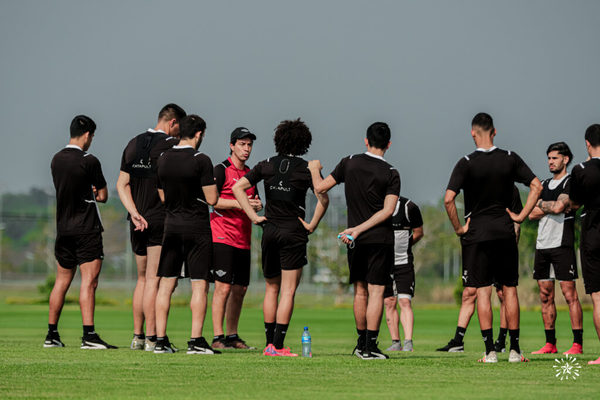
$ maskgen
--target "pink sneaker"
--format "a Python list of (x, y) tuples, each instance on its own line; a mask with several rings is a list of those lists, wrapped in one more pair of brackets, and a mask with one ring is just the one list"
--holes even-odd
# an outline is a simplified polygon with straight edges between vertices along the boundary
[(287, 357), (298, 357), (298, 354), (292, 353), (291, 352), (289, 347), (286, 347), (282, 349), (275, 349), (276, 352), (278, 356)]
[(589, 365), (600, 365), (600, 356), (598, 359), (591, 361), (588, 362)]
[(557, 353), (557, 350), (556, 345), (550, 343), (546, 343), (540, 350), (532, 352), (532, 354), (552, 354)]
[(277, 350), (275, 348), (273, 344), (269, 344), (263, 351), (263, 355), (268, 356), (279, 356), (279, 354)]
[(583, 352), (582, 345), (577, 343), (573, 343), (572, 347), (568, 350), (563, 353), (564, 354), (582, 354)]

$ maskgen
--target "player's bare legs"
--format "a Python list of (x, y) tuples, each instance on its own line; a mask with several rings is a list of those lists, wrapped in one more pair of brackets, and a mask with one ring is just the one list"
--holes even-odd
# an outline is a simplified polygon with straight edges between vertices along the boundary
[(137, 268), (137, 280), (132, 299), (132, 305), (134, 328), (134, 335), (144, 335), (144, 319), (143, 300), (146, 277), (146, 266), (147, 256), (135, 255), (135, 257)]
[(49, 316), (48, 323), (54, 325), (58, 324), (61, 312), (64, 305), (65, 297), (75, 274), (77, 268), (72, 268), (70, 269), (64, 268), (57, 263), (57, 272), (54, 286), (49, 298)]
[(155, 308), (160, 279), (157, 274), (162, 246), (152, 246), (147, 248), (147, 256), (145, 282), (143, 296), (143, 309), (146, 326), (146, 336), (156, 336), (156, 313)]
[(81, 280), (80, 295), (79, 299), (83, 324), (85, 326), (94, 325), (95, 293), (98, 283), (98, 278), (102, 264), (102, 260), (98, 259), (90, 262), (84, 263), (80, 265)]
[(464, 351), (464, 337), (471, 318), (475, 311), (475, 307), (477, 296), (477, 289), (473, 287), (463, 287), (461, 306), (459, 312), (457, 326), (454, 338), (450, 340), (446, 346), (437, 349), (437, 351), (452, 352), (460, 352)]
[(191, 280), (192, 294), (190, 304), (192, 315), (192, 321), (191, 338), (193, 339), (202, 337), (203, 326), (207, 307), (208, 281), (201, 279), (199, 280)]
[(363, 281), (358, 281), (354, 283), (354, 293), (353, 308), (356, 326), (358, 330), (367, 330), (367, 320), (366, 313), (367, 315), (368, 295), (367, 283)]
[(273, 278), (265, 278), (265, 295), (263, 303), (263, 315), (265, 327), (266, 345), (273, 343), (273, 340), (276, 322), (277, 308), (279, 294), (281, 283), (281, 276)]
[[(215, 287), (212, 300), (212, 313), (213, 331), (215, 337), (224, 334), (223, 325), (224, 318), (226, 310), (226, 306), (228, 302), (230, 295), (232, 285), (227, 283), (222, 282), (215, 280)], [(226, 328), (229, 329), (229, 323)]]
[(177, 278), (168, 278), (164, 277), (160, 279), (159, 287), (156, 299), (156, 304), (155, 308), (156, 312), (156, 332), (158, 337), (165, 337), (166, 333), (167, 321), (170, 308), (171, 297), (177, 285)]
[(231, 335), (237, 333), (238, 331), (239, 320), (241, 315), (242, 307), (244, 298), (247, 291), (247, 286), (236, 285), (232, 285), (231, 291), (227, 302), (225, 318), (226, 322), (226, 329), (227, 335)]
[(398, 303), (400, 307), (400, 320), (403, 328), (404, 334), (404, 340), (407, 341), (412, 340), (413, 329), (414, 321), (414, 314), (411, 305), (411, 299), (407, 298), (399, 298)]
[(563, 294), (569, 308), (572, 329), (582, 329), (582, 323), (583, 317), (581, 305), (579, 300), (575, 281), (561, 281), (560, 284)]
[(398, 312), (396, 306), (396, 297), (394, 296), (384, 298), (384, 305), (385, 309), (386, 321), (390, 334), (392, 341), (400, 341), (399, 326), (399, 317)]
[(480, 326), (481, 331), (492, 329), (492, 321), (493, 319), (491, 305), (491, 286), (487, 286), (485, 287), (477, 288), (477, 309)]
[[(597, 335), (600, 340), (600, 291), (597, 292), (592, 292), (591, 296), (593, 307), (593, 320)], [(597, 360), (588, 362), (588, 364), (600, 364), (600, 356)]]

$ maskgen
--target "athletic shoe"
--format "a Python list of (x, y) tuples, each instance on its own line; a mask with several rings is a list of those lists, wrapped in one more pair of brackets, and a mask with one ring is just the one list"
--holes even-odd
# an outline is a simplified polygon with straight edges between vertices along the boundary
[(263, 351), (263, 355), (268, 356), (279, 356), (279, 355), (275, 348), (273, 344), (271, 343), (272, 344), (268, 344)]
[(437, 349), (436, 351), (447, 352), (464, 352), (464, 344), (465, 343), (456, 341), (453, 339), (451, 339), (446, 346)]
[(571, 354), (569, 355), (576, 354), (581, 354), (583, 353), (583, 349), (581, 344), (577, 343), (573, 343), (572, 347), (568, 350), (563, 353), (564, 354)]
[(60, 337), (58, 333), (54, 333), (52, 334), (48, 333), (45, 339), (43, 346), (45, 348), (61, 347), (65, 347), (64, 343), (60, 340)]
[(415, 349), (413, 349), (413, 344), (412, 340), (405, 340), (404, 342), (404, 346), (402, 350), (402, 351), (411, 352)]
[(511, 349), (509, 355), (509, 359), (508, 361), (512, 363), (523, 362), (528, 362), (530, 361), (521, 354), (523, 353), (518, 353), (514, 350)]
[(171, 344), (167, 336), (163, 341), (157, 341), (153, 352), (156, 354), (173, 353), (177, 352), (178, 350), (175, 346)]
[(557, 353), (557, 349), (555, 344), (547, 343), (540, 349), (540, 350), (532, 352), (532, 354), (552, 354)]
[(155, 350), (156, 344), (158, 342), (150, 340), (147, 338), (145, 339), (144, 350), (148, 352), (152, 352)]
[(212, 341), (212, 348), (215, 349), (231, 349), (234, 348), (230, 346), (228, 342), (224, 339), (217, 339)]
[(359, 336), (357, 340), (357, 343), (355, 347), (352, 352), (352, 355), (356, 355), (357, 357), (361, 358), (361, 354), (364, 349), (365, 345), (365, 340), (363, 337)]
[(600, 356), (598, 359), (591, 361), (588, 362), (588, 365), (600, 365)]
[(134, 335), (131, 343), (130, 348), (132, 350), (143, 350), (145, 345), (145, 338), (143, 339), (138, 337)]
[(188, 345), (187, 354), (197, 354), (208, 355), (221, 354), (221, 352), (212, 348), (207, 342), (204, 337), (200, 337), (199, 339), (193, 340), (188, 341)]
[(488, 353), (483, 353), (483, 357), (482, 358), (478, 360), (478, 362), (485, 363), (497, 363), (498, 361), (496, 352), (493, 350)]
[(369, 345), (368, 344), (366, 349), (365, 350), (361, 352), (360, 358), (365, 360), (380, 359), (389, 359), (389, 356), (383, 353), (378, 347), (378, 343), (373, 343)]
[(230, 339), (226, 341), (226, 342), (229, 347), (229, 348), (238, 349), (252, 350), (256, 350), (256, 348), (251, 346), (248, 346), (244, 340), (240, 337), (238, 336), (234, 339)]
[(117, 349), (117, 346), (110, 345), (102, 340), (97, 333), (92, 333), (82, 337), (82, 343), (80, 349)]
[(505, 342), (496, 341), (494, 344), (494, 348), (497, 354), (498, 353), (505, 353), (506, 351), (506, 349)]
[(404, 349), (399, 341), (397, 342), (393, 342), (391, 346), (386, 349), (386, 351), (401, 351)]
[(298, 357), (298, 354), (294, 353), (291, 353), (291, 351), (289, 347), (284, 347), (286, 348), (279, 349), (275, 349), (275, 350), (278, 354), (278, 356), (283, 357)]

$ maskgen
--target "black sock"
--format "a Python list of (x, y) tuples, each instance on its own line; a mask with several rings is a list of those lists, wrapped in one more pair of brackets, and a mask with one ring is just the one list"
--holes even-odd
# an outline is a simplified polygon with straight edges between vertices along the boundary
[(226, 336), (226, 340), (235, 340), (239, 338), (238, 334), (236, 333), (229, 335)]
[(164, 337), (157, 337), (157, 344), (163, 342), (167, 341), (166, 340), (166, 336)]
[(139, 339), (145, 339), (145, 334), (143, 333), (139, 334), (135, 334), (134, 332), (134, 337), (138, 338)]
[(484, 341), (486, 354), (487, 354), (494, 350), (493, 339), (493, 331), (492, 329), (489, 329), (485, 330), (481, 330), (481, 333)]
[(497, 340), (497, 342), (504, 344), (506, 341), (506, 337), (509, 329), (500, 327), (499, 334)]
[(191, 337), (190, 340), (192, 342), (196, 342), (201, 338), (199, 337)]
[(48, 333), (54, 334), (52, 333), (58, 333), (57, 324), (48, 324)]
[(95, 333), (94, 330), (94, 325), (83, 325), (83, 334), (84, 336), (91, 335), (89, 334)]
[(366, 339), (367, 346), (365, 347), (368, 349), (376, 349), (377, 347), (377, 340), (379, 332), (379, 330), (367, 330)]
[(365, 329), (358, 329), (357, 327), (356, 331), (359, 337), (358, 336), (357, 347), (359, 351), (361, 351), (365, 349), (366, 341), (367, 330)]
[(273, 345), (274, 345), (276, 349), (283, 349), (283, 346), (285, 338), (289, 324), (278, 324), (277, 322), (276, 326), (273, 339)]
[(459, 326), (457, 326), (454, 339), (453, 338), (454, 341), (459, 343), (463, 343), (464, 337), (467, 329)]
[(518, 353), (520, 353), (519, 336), (519, 329), (514, 329), (516, 330), (509, 330), (510, 338), (510, 350), (514, 350)]
[(217, 335), (213, 336), (213, 343), (217, 341), (224, 341), (225, 337), (225, 335), (223, 334), (219, 335)]
[(393, 344), (402, 342), (399, 340), (392, 340), (392, 342)]
[(276, 327), (276, 323), (274, 322), (264, 322), (266, 339), (266, 346), (273, 343), (275, 329)]
[(555, 329), (547, 329), (545, 330), (546, 342), (549, 343), (550, 343), (554, 345), (556, 344)]
[(154, 342), (158, 341), (157, 340), (157, 336), (155, 335), (151, 335), (146, 337), (147, 339), (148, 340)]
[(573, 329), (572, 332), (573, 330), (574, 343), (576, 343), (582, 345), (583, 341), (583, 329)]

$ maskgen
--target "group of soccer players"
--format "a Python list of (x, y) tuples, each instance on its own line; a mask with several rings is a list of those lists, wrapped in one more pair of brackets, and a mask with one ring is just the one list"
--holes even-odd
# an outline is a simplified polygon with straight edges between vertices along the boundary
[[(130, 349), (167, 353), (178, 351), (166, 334), (171, 297), (181, 277), (190, 277), (192, 290), (190, 305), (193, 314), (187, 354), (218, 354), (220, 349), (251, 349), (238, 334), (238, 323), (250, 275), (250, 241), (252, 224), (262, 227), (262, 268), (266, 283), (263, 310), (266, 341), (265, 356), (297, 357), (284, 343), (294, 306), (294, 298), (306, 260), (308, 236), (317, 228), (329, 205), (328, 190), (344, 182), (349, 227), (338, 235), (347, 246), (350, 281), (354, 287), (353, 308), (358, 339), (353, 354), (362, 359), (389, 359), (378, 347), (379, 328), (384, 308), (393, 343), (387, 351), (412, 351), (414, 276), (412, 246), (423, 237), (423, 221), (417, 205), (400, 195), (400, 175), (383, 157), (392, 142), (389, 126), (379, 121), (368, 127), (364, 143), (367, 152), (342, 158), (330, 174), (323, 178), (321, 161), (300, 158), (309, 151), (313, 135), (301, 119), (282, 121), (274, 131), (275, 154), (250, 169), (246, 164), (257, 136), (244, 127), (234, 129), (229, 140), (230, 158), (214, 166), (208, 156), (198, 151), (206, 132), (206, 122), (197, 115), (188, 115), (177, 104), (168, 104), (160, 111), (156, 127), (133, 137), (123, 152), (117, 190), (130, 220), (130, 237), (139, 275), (133, 296), (134, 334)], [(600, 334), (600, 127), (593, 124), (584, 134), (590, 159), (574, 168), (570, 177), (565, 169), (573, 157), (566, 143), (552, 144), (547, 151), (552, 178), (541, 183), (517, 154), (492, 145), (496, 133), (491, 116), (481, 112), (473, 118), (471, 134), (478, 150), (460, 160), (452, 173), (445, 197), (446, 211), (462, 245), (464, 293), (456, 336), (442, 351), (463, 351), (462, 339), (476, 303), (486, 350), (481, 362), (497, 362), (497, 351), (503, 351), (507, 330), (510, 335), (510, 362), (527, 361), (519, 347), (518, 258), (518, 225), (526, 218), (540, 219), (534, 277), (539, 283), (547, 344), (538, 353), (556, 353), (554, 279), (558, 279), (570, 310), (574, 341), (570, 354), (582, 353), (582, 314), (574, 282), (577, 277), (574, 243), (574, 210), (583, 205), (581, 256), (586, 293), (592, 296), (595, 326)], [(102, 224), (96, 202), (105, 202), (108, 194), (99, 160), (87, 152), (97, 126), (88, 116), (78, 115), (72, 122), (70, 143), (53, 157), (51, 169), (57, 195), (56, 282), (50, 297), (48, 331), (43, 347), (63, 347), (57, 327), (66, 292), (79, 265), (81, 272), (80, 302), (83, 325), (82, 349), (116, 348), (101, 339), (94, 329), (94, 298), (103, 257)], [(493, 344), (491, 286), (495, 285), (502, 304), (500, 340)], [(213, 340), (210, 345), (202, 335), (210, 282), (215, 282), (212, 303)], [(310, 188), (318, 199), (310, 221), (306, 221), (305, 197)], [(463, 190), (466, 224), (460, 223), (454, 199)], [(526, 204), (522, 207), (515, 181), (530, 187)], [(263, 207), (256, 185), (264, 181), (265, 216), (257, 215)], [(404, 345), (400, 345), (399, 318), (405, 333)], [(395, 304), (400, 305), (400, 319)]]

